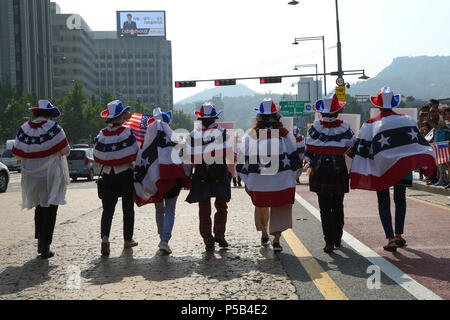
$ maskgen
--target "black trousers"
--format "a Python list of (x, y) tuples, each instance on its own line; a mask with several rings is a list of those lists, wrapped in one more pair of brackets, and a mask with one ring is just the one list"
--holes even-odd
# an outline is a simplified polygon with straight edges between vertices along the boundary
[(41, 245), (46, 246), (51, 245), (52, 241), (56, 219), (58, 206), (51, 205), (51, 206), (47, 208), (39, 206), (35, 207), (35, 238), (39, 240)]
[(134, 195), (133, 170), (129, 170), (116, 174), (112, 173), (108, 175), (103, 173), (104, 185), (104, 195), (102, 200), (103, 208), (101, 223), (101, 238), (105, 236), (109, 237), (116, 205), (119, 197), (122, 197), (123, 221), (123, 236), (125, 241), (130, 241), (133, 239), (134, 227), (134, 219), (135, 215), (134, 208)]
[(323, 231), (326, 244), (334, 244), (340, 241), (342, 237), (343, 233), (344, 221), (344, 208), (343, 204), (344, 198), (344, 194), (335, 194), (331, 195), (327, 194), (318, 194), (318, 198), (319, 202)]

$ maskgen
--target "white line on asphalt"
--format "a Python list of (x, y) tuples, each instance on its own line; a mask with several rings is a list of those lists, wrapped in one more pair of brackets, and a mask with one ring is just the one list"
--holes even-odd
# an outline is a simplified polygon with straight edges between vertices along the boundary
[[(345, 230), (342, 239), (357, 252), (373, 264), (380, 267), (381, 271), (416, 298), (420, 300), (442, 300), (442, 298), (416, 281), (371, 249), (358, 240), (346, 231)], [(320, 211), (317, 209), (304, 199), (296, 192), (296, 200), (317, 219), (321, 222)]]

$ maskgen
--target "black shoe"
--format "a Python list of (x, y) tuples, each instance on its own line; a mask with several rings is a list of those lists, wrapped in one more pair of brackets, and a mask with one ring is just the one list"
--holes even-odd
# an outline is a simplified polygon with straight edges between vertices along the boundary
[(207, 252), (211, 252), (215, 251), (215, 245), (213, 244), (209, 245), (206, 245), (205, 249)]
[(215, 235), (214, 241), (218, 243), (220, 248), (228, 248), (229, 246), (228, 242), (226, 241), (224, 237), (221, 237), (217, 235)]
[(273, 251), (276, 252), (281, 252), (283, 249), (280, 244), (281, 243), (273, 242), (272, 247), (273, 245)]
[(261, 243), (263, 246), (267, 245), (270, 239), (267, 237), (268, 238), (262, 237), (261, 239)]
[(331, 244), (326, 244), (325, 249), (324, 247), (324, 252), (327, 253), (332, 253), (334, 249), (334, 246)]
[(54, 252), (50, 251), (50, 246), (42, 246), (41, 249), (41, 257), (42, 259), (46, 259), (54, 257)]
[(341, 241), (339, 240), (340, 241), (336, 241), (334, 245), (336, 248), (340, 248), (341, 246)]

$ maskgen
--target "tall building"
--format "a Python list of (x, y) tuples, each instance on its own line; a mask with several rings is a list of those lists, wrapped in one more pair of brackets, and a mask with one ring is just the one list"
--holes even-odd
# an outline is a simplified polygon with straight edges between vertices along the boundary
[(320, 80), (316, 81), (315, 78), (311, 77), (302, 77), (298, 83), (298, 101), (309, 101), (314, 103), (316, 101), (320, 99), (322, 99), (323, 95), (322, 90), (322, 80)]
[(135, 101), (139, 100), (145, 105), (149, 107), (157, 106), (173, 109), (173, 101), (172, 60), (171, 42), (161, 37), (138, 37), (132, 38), (128, 37), (118, 38), (116, 32), (93, 32), (95, 51), (97, 58), (98, 86), (99, 94), (106, 92), (111, 92), (124, 101)]
[(91, 29), (83, 19), (79, 15), (59, 14), (59, 8), (56, 3), (52, 3), (52, 13), (51, 17), (52, 31), (53, 69), (53, 92), (55, 97), (63, 96), (65, 92), (72, 89), (75, 81), (83, 85), (84, 92), (89, 98), (92, 94), (98, 97), (98, 80), (96, 66), (96, 60), (94, 42)]
[(20, 89), (25, 93), (31, 93), (35, 92), (39, 98), (43, 98), (52, 97), (52, 69), (50, 19), (50, 0), (2, 0), (0, 14), (0, 79), (10, 81), (12, 85)]

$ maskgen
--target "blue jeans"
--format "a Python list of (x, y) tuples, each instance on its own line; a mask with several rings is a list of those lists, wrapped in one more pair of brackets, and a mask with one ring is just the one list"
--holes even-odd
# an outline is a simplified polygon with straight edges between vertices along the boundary
[[(389, 189), (377, 192), (379, 213), (380, 217), (385, 233), (387, 239), (391, 239), (394, 238), (394, 233), (393, 229), (391, 211), (390, 200), (390, 196)], [(401, 185), (394, 185), (394, 192), (395, 214), (395, 233), (400, 235), (404, 233), (404, 227), (406, 212), (406, 187)]]
[(156, 213), (156, 220), (158, 229), (158, 233), (162, 241), (168, 241), (171, 239), (173, 226), (174, 226), (175, 215), (176, 203), (178, 197), (168, 199), (164, 199), (164, 202), (159, 203), (155, 203)]

